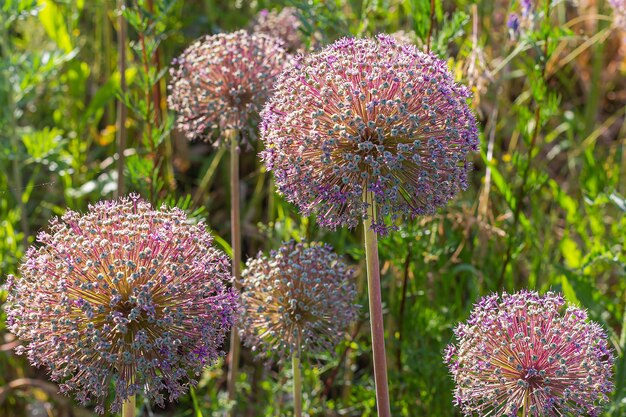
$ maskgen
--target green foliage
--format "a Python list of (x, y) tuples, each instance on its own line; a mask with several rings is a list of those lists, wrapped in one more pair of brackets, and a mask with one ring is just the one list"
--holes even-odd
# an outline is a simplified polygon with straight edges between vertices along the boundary
[[(471, 86), (483, 136), (469, 189), (438, 215), (408, 222), (379, 242), (392, 410), (392, 416), (459, 416), (452, 404), (452, 382), (440, 357), (457, 322), (467, 319), (472, 304), (483, 294), (527, 288), (562, 291), (568, 301), (588, 309), (591, 318), (604, 326), (618, 355), (615, 390), (606, 416), (618, 417), (626, 414), (626, 225), (626, 68), (616, 46), (624, 42), (605, 20), (567, 2), (538, 2), (514, 39), (506, 25), (508, 10), (520, 13), (520, 3), (485, 0), (434, 1), (434, 11), (429, 0), (340, 0), (230, 1), (132, 0), (122, 13), (128, 31), (126, 89), (122, 89), (118, 57), (118, 12), (113, 0), (80, 1), (4, 0), (0, 6), (0, 235), (0, 283), (17, 271), (20, 258), (51, 217), (62, 214), (68, 207), (81, 210), (97, 200), (114, 197), (117, 190), (117, 100), (128, 108), (124, 179), (126, 192), (138, 192), (158, 205), (164, 203), (186, 209), (196, 221), (204, 220), (214, 233), (216, 245), (230, 254), (227, 160), (223, 152), (202, 143), (189, 143), (173, 129), (173, 117), (165, 106), (169, 61), (199, 35), (243, 28), (260, 8), (297, 7), (302, 32), (311, 45), (322, 45), (346, 35), (368, 36), (381, 32), (414, 31), (417, 44), (446, 59), (458, 80)], [(257, 143), (254, 150), (240, 154), (244, 259), (289, 239), (328, 241), (356, 267), (362, 316), (338, 347), (304, 368), (304, 410), (311, 416), (376, 416), (375, 410), (361, 230), (323, 230), (274, 193), (274, 184), (255, 154), (263, 147)], [(237, 402), (229, 403), (224, 392), (226, 366), (222, 363), (207, 369), (195, 391), (162, 413), (179, 416), (221, 416), (232, 407), (238, 415), (291, 416), (291, 371), (279, 364), (265, 368), (244, 348)], [(30, 386), (0, 398), (0, 415), (25, 416), (28, 405), (47, 400), (56, 411), (63, 410), (62, 401)], [(46, 378), (8, 350), (0, 350), (0, 388), (20, 377)], [(0, 347), (12, 343), (0, 308)], [(0, 286), (0, 304), (6, 295)]]

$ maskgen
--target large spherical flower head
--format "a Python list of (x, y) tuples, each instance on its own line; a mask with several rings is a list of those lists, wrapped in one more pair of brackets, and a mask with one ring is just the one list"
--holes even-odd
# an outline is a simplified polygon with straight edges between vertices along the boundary
[[(306, 56), (279, 77), (274, 94), (262, 112), (261, 134), (266, 146), (262, 158), (275, 175), (279, 191), (298, 206), (305, 215), (316, 213), (319, 224), (332, 228), (339, 226), (355, 227), (365, 216), (373, 216), (373, 229), (382, 234), (400, 218), (431, 213), (445, 204), (460, 190), (467, 187), (467, 174), (471, 166), (466, 160), (467, 152), (478, 149), (478, 135), (475, 119), (467, 103), (470, 93), (466, 88), (456, 84), (444, 62), (407, 44), (397, 42), (387, 35), (380, 35), (375, 39), (343, 39), (317, 53)], [(376, 207), (364, 203), (365, 192), (374, 192)]]
[(93, 400), (97, 403), (97, 411), (102, 413), (111, 382), (115, 382), (116, 394), (111, 406), (112, 411), (118, 410), (126, 398), (141, 391), (149, 398), (160, 404), (164, 401), (164, 391), (173, 400), (182, 394), (204, 367), (220, 355), (219, 348), (236, 315), (238, 307), (237, 295), (226, 288), (230, 279), (230, 259), (212, 247), (212, 239), (203, 224), (192, 225), (181, 210), (163, 207), (157, 211), (136, 196), (124, 199), (96, 203), (84, 215), (69, 210), (62, 218), (51, 221), (49, 232), (38, 235), (39, 246), (30, 248), (20, 269), (21, 278), (10, 277), (7, 313), (9, 329), (25, 343), (17, 353), (25, 352), (33, 365), (46, 367), (63, 392), (75, 392), (78, 400), (84, 403)]
[(297, 13), (297, 9), (292, 7), (285, 7), (279, 13), (275, 10), (269, 11), (265, 9), (260, 11), (252, 23), (251, 30), (255, 33), (263, 33), (276, 38), (280, 39), (284, 41), (284, 47), (291, 53), (302, 52), (305, 46), (303, 41), (302, 34), (300, 31), (301, 23)]
[(197, 41), (186, 49), (173, 63), (170, 73), (172, 79), (169, 86), (168, 106), (178, 113), (177, 126), (189, 139), (200, 138), (207, 140), (216, 127), (223, 131), (232, 129), (244, 132), (244, 137), (253, 135), (255, 121), (258, 113), (270, 94), (275, 78), (280, 72), (287, 59), (281, 40), (262, 34), (249, 34), (243, 30), (232, 33), (207, 36)]
[(250, 259), (242, 275), (243, 286), (242, 295), (242, 312), (239, 328), (244, 342), (265, 359), (287, 359), (300, 347), (303, 352), (313, 354), (333, 350), (349, 325), (356, 318), (358, 307), (355, 303), (356, 290), (352, 280), (353, 271), (344, 264), (328, 245), (312, 243), (308, 246), (301, 243), (288, 242), (268, 256), (260, 254), (256, 259)]
[(588, 321), (586, 312), (573, 306), (565, 308), (562, 296), (549, 293), (542, 296), (534, 292), (523, 291), (511, 295), (504, 293), (501, 298), (496, 295), (486, 297), (476, 304), (467, 323), (460, 324), (454, 329), (458, 344), (448, 346), (445, 359), (456, 384), (455, 402), (466, 416), (554, 416), (598, 416), (601, 412), (601, 405), (608, 400), (607, 395), (613, 388), (611, 382), (613, 354), (608, 345), (607, 336), (598, 324)]

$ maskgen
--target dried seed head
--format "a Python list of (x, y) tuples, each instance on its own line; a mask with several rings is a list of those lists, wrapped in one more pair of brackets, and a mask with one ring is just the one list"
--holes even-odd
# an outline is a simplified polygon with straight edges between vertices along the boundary
[[(320, 224), (334, 229), (339, 226), (354, 227), (367, 216), (372, 216), (374, 231), (384, 233), (400, 219), (434, 212), (467, 186), (467, 175), (472, 166), (466, 159), (468, 152), (478, 149), (478, 133), (475, 119), (467, 103), (470, 93), (466, 88), (455, 83), (445, 63), (434, 56), (422, 53), (414, 46), (397, 42), (389, 36), (380, 35), (375, 39), (343, 39), (317, 53), (306, 56), (279, 77), (274, 94), (262, 112), (261, 135), (266, 147), (261, 156), (268, 168), (274, 172), (279, 192), (298, 205), (304, 215), (315, 213)], [(375, 208), (363, 202), (365, 191), (375, 193)]]
[(456, 385), (455, 402), (466, 416), (482, 415), (505, 416), (600, 416), (602, 405), (608, 401), (607, 395), (613, 388), (611, 377), (614, 357), (605, 333), (598, 324), (588, 321), (586, 312), (573, 306), (563, 308), (565, 303), (561, 295), (548, 293), (542, 296), (535, 292), (523, 291), (514, 294), (492, 295), (484, 298), (475, 306), (467, 323), (459, 324), (455, 330), (457, 344), (448, 346), (445, 353), (445, 359)]
[(255, 259), (250, 259), (242, 275), (243, 284), (242, 297), (243, 312), (239, 327), (243, 341), (262, 357), (269, 360), (276, 359), (280, 360), (287, 359), (300, 347), (303, 352), (313, 354), (333, 350), (351, 322), (356, 318), (358, 306), (354, 304), (356, 290), (352, 280), (353, 271), (343, 263), (328, 245), (313, 243), (306, 245), (292, 241), (285, 244), (268, 256), (261, 254)]
[(191, 225), (182, 210), (163, 207), (158, 211), (135, 195), (116, 201), (104, 201), (91, 206), (86, 214), (69, 211), (61, 218), (50, 221), (50, 232), (38, 235), (39, 246), (30, 248), (21, 267), (19, 278), (10, 277), (7, 311), (9, 329), (25, 343), (17, 352), (26, 354), (33, 365), (46, 367), (63, 392), (75, 392), (79, 402), (96, 401), (98, 413), (103, 413), (111, 382), (115, 382), (115, 398), (111, 406), (112, 411), (119, 410), (125, 399), (140, 391), (159, 404), (163, 404), (165, 390), (171, 401), (184, 393), (203, 368), (218, 358), (225, 334), (234, 321), (238, 306), (237, 295), (226, 288), (226, 282), (230, 280), (230, 262), (224, 254), (212, 247), (212, 239), (203, 224)]

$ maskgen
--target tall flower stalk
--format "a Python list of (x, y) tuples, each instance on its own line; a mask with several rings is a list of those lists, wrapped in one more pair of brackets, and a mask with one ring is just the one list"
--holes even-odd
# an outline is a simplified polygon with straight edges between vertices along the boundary
[(91, 206), (86, 214), (69, 211), (60, 219), (52, 219), (49, 231), (38, 234), (39, 245), (29, 249), (20, 269), (20, 278), (8, 278), (7, 321), (9, 329), (25, 343), (16, 352), (26, 353), (32, 365), (45, 367), (64, 393), (75, 392), (79, 403), (96, 402), (96, 412), (102, 414), (111, 383), (115, 384), (115, 396), (110, 408), (112, 412), (122, 411), (123, 417), (133, 417), (135, 410), (135, 397), (139, 392), (160, 405), (164, 405), (166, 390), (170, 400), (180, 397), (195, 380), (205, 366), (214, 362), (221, 354), (219, 349), (234, 321), (238, 307), (237, 294), (226, 287), (230, 277), (230, 262), (223, 253), (213, 248), (211, 236), (203, 224), (191, 224), (181, 210), (162, 207), (158, 210), (135, 195), (115, 201), (104, 201)]
[(294, 416), (302, 417), (302, 352), (310, 355), (331, 351), (341, 339), (350, 323), (356, 319), (358, 306), (354, 302), (357, 293), (352, 280), (353, 271), (344, 264), (330, 246), (316, 243), (304, 244), (291, 241), (284, 244), (268, 256), (261, 254), (256, 258), (249, 260), (243, 273), (242, 303), (243, 307), (239, 328), (244, 341), (258, 356), (269, 362), (277, 359), (280, 363), (291, 361), (293, 377)]
[[(240, 146), (255, 136), (254, 122), (262, 105), (270, 94), (274, 78), (278, 75), (286, 61), (286, 55), (281, 40), (262, 34), (249, 34), (243, 30), (228, 34), (221, 34), (204, 37), (187, 48), (173, 63), (168, 104), (178, 113), (177, 126), (190, 139), (199, 138), (209, 141), (214, 140), (215, 145), (224, 144), (230, 148), (231, 228), (231, 243), (233, 258), (232, 270), (235, 288), (239, 288), (242, 250), (241, 244), (239, 180), (239, 158)], [(232, 402), (235, 398), (240, 346), (238, 332), (232, 331), (229, 355), (230, 363), (228, 374), (228, 397)]]
[(136, 397), (135, 395), (131, 395), (126, 399), (122, 405), (122, 417), (133, 417), (135, 416), (136, 404)]
[(364, 225), (375, 384), (379, 417), (390, 417), (390, 409), (386, 365), (380, 272), (376, 235), (383, 235), (396, 228), (399, 221), (421, 215), (433, 213), (466, 187), (471, 164), (466, 160), (467, 153), (478, 148), (478, 135), (475, 119), (467, 103), (471, 93), (464, 87), (456, 84), (445, 63), (431, 54), (423, 53), (412, 45), (397, 42), (390, 36), (380, 35), (375, 39), (342, 39), (316, 53), (303, 57), (277, 79), (275, 93), (262, 112), (261, 134), (266, 146), (261, 157), (274, 174), (279, 192), (298, 206), (304, 215), (315, 214), (320, 225), (334, 229), (338, 227)]
[[(391, 416), (390, 407), (385, 344), (385, 339), (384, 322), (382, 308), (382, 297), (378, 248), (377, 235), (372, 227), (373, 214), (364, 220), (364, 234), (368, 291), (372, 345), (374, 373), (376, 388), (376, 397), (379, 416)], [(372, 213), (376, 210), (376, 203), (372, 192), (367, 192), (363, 202), (371, 207)]]
[[(230, 157), (231, 219), (232, 272), (234, 279), (234, 285), (237, 290), (240, 290), (241, 268), (241, 259), (242, 255), (241, 244), (241, 235), (240, 216), (239, 151), (237, 139), (238, 131), (233, 129), (229, 132), (230, 136)], [(231, 333), (229, 358), (230, 356), (230, 364), (227, 383), (228, 397), (231, 401), (235, 399), (236, 380), (239, 366), (240, 342), (238, 332), (233, 330)]]

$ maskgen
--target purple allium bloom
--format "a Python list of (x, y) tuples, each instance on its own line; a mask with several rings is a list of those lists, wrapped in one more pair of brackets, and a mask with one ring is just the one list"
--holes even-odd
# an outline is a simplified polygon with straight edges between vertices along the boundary
[(274, 81), (288, 59), (280, 40), (263, 34), (249, 34), (242, 30), (228, 34), (218, 34), (202, 38), (190, 46), (174, 61), (170, 73), (172, 79), (169, 86), (168, 106), (178, 113), (177, 126), (190, 139), (198, 138), (209, 140), (214, 129), (244, 131), (245, 137), (254, 135), (254, 122), (258, 113), (271, 92)]
[(457, 344), (448, 346), (444, 358), (456, 383), (455, 402), (466, 416), (519, 416), (598, 416), (613, 387), (611, 380), (613, 360), (613, 353), (608, 344), (606, 334), (598, 324), (587, 320), (587, 312), (572, 306), (565, 307), (563, 296), (549, 292), (542, 296), (535, 292), (522, 291), (514, 294), (493, 295), (485, 297), (476, 304), (467, 323), (459, 324), (455, 330)]
[[(298, 205), (304, 215), (315, 213), (320, 224), (333, 229), (339, 226), (354, 227), (367, 216), (372, 216), (373, 229), (382, 234), (400, 218), (433, 213), (467, 186), (467, 175), (472, 165), (466, 160), (467, 152), (478, 149), (478, 132), (474, 116), (467, 103), (470, 93), (468, 89), (455, 83), (444, 61), (420, 51), (412, 45), (398, 43), (389, 35), (380, 35), (375, 39), (344, 38), (316, 53), (300, 58), (294, 67), (282, 73), (277, 82), (274, 94), (262, 112), (261, 135), (266, 147), (261, 155), (268, 168), (274, 172), (279, 192)], [(375, 193), (376, 210), (363, 201), (366, 190)]]
[(219, 348), (235, 319), (238, 307), (237, 295), (225, 286), (230, 279), (230, 261), (222, 252), (212, 247), (212, 237), (202, 224), (190, 224), (182, 210), (164, 207), (157, 211), (135, 194), (117, 201), (104, 201), (91, 206), (85, 215), (70, 210), (61, 218), (51, 220), (49, 233), (41, 232), (38, 237), (39, 246), (30, 248), (20, 269), (21, 278), (10, 277), (7, 313), (9, 329), (25, 343), (17, 352), (27, 354), (32, 365), (46, 367), (63, 392), (74, 392), (82, 404), (92, 400), (97, 403), (96, 412), (103, 413), (111, 381), (116, 391), (110, 410), (117, 411), (128, 397), (142, 391), (149, 398), (162, 405), (165, 391), (171, 401), (184, 393), (202, 369), (220, 356)]
[(612, 7), (614, 11), (614, 26), (626, 32), (626, 0), (609, 0), (609, 3)]
[(332, 350), (343, 336), (349, 324), (356, 319), (358, 307), (355, 303), (356, 290), (352, 280), (353, 271), (344, 264), (330, 246), (318, 243), (304, 244), (291, 241), (282, 245), (277, 251), (272, 251), (269, 257), (261, 254), (255, 259), (249, 259), (242, 275), (243, 287), (241, 298), (243, 312), (238, 326), (244, 343), (265, 359), (288, 359), (300, 347), (304, 353), (313, 354)]
[(518, 15), (516, 13), (512, 13), (508, 15), (507, 26), (515, 36), (518, 32), (520, 27), (520, 23)]
[(251, 25), (251, 31), (255, 33), (261, 33), (283, 40), (285, 49), (291, 53), (302, 52), (305, 47), (300, 29), (301, 25), (296, 9), (292, 7), (285, 7), (279, 12), (274, 10), (270, 11), (264, 9), (259, 12)]

